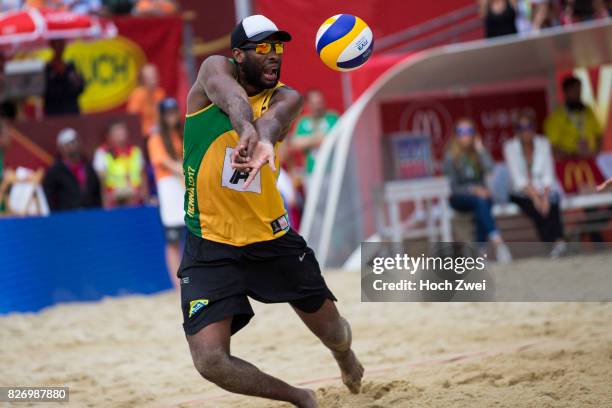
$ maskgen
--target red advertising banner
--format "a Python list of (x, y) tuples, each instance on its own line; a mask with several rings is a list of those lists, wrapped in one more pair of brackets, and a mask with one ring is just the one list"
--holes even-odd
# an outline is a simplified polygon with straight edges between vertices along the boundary
[(156, 65), (159, 71), (161, 85), (169, 95), (176, 95), (179, 84), (179, 69), (182, 59), (181, 55), (183, 23), (180, 16), (168, 16), (166, 17), (126, 17), (113, 19), (118, 29), (119, 35), (132, 41), (143, 51), (147, 61)]
[[(362, 18), (373, 30), (375, 41), (375, 56), (376, 54), (376, 42), (386, 36), (430, 20), (467, 6), (475, 5), (474, 0), (452, 0), (423, 2), (400, 0), (374, 0), (362, 1), (294, 0), (253, 0), (255, 11), (272, 19), (280, 29), (286, 30), (292, 34), (293, 40), (287, 46), (283, 63), (281, 80), (301, 92), (314, 88), (320, 88), (326, 96), (330, 107), (339, 111), (343, 110), (341, 74), (328, 68), (320, 61), (315, 48), (315, 41), (317, 30), (326, 19), (337, 14), (348, 13)], [(480, 38), (482, 34), (478, 31), (453, 39), (457, 41)]]
[[(160, 84), (168, 95), (176, 96), (179, 89), (180, 81), (182, 34), (182, 20), (177, 15), (169, 17), (120, 17), (113, 20), (118, 28), (118, 34), (115, 38), (103, 39), (95, 41), (77, 41), (69, 43), (64, 53), (65, 60), (74, 62), (87, 83), (85, 89), (78, 99), (82, 113), (102, 112), (121, 109), (134, 89), (139, 83), (140, 70), (144, 64), (153, 63), (159, 70)], [(20, 58), (38, 58), (48, 61), (52, 56), (50, 48), (18, 56)]]
[(399, 132), (417, 132), (431, 136), (433, 154), (436, 159), (441, 159), (446, 145), (453, 133), (454, 122), (465, 116), (474, 120), (485, 145), (495, 159), (501, 160), (503, 142), (513, 136), (513, 121), (520, 112), (530, 112), (535, 115), (537, 123), (541, 125), (547, 113), (546, 90), (532, 90), (527, 91), (481, 94), (476, 94), (465, 97), (446, 97), (422, 99), (415, 99), (407, 101), (382, 103), (381, 108), (381, 119), (384, 134)]

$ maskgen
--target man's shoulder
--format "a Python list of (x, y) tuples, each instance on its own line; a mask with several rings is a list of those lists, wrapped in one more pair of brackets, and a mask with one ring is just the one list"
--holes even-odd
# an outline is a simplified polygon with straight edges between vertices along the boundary
[(219, 67), (230, 67), (233, 69), (235, 63), (233, 59), (222, 55), (211, 55), (207, 57), (202, 61), (201, 67), (212, 67), (210, 66)]
[(296, 90), (286, 84), (279, 82), (273, 91), (274, 93), (271, 100), (271, 104), (281, 101), (288, 104), (293, 109), (301, 109), (303, 102), (303, 98), (301, 94)]
[(203, 60), (203, 62), (210, 61), (219, 61), (223, 60), (233, 63), (233, 58), (228, 57), (223, 55), (217, 54), (214, 54), (210, 55)]
[(300, 99), (300, 101), (302, 97), (300, 93), (296, 90), (290, 86), (284, 83), (280, 82), (279, 82), (275, 88), (274, 90), (275, 96), (279, 94), (286, 95), (293, 98)]

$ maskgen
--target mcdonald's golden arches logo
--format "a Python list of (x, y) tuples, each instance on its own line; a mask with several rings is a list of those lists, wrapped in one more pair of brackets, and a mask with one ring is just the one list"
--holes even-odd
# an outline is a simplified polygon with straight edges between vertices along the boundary
[(585, 187), (595, 187), (596, 183), (593, 171), (591, 167), (587, 161), (581, 160), (583, 161), (570, 162), (566, 164), (564, 170), (563, 185), (564, 189), (569, 191), (574, 190), (579, 190)]

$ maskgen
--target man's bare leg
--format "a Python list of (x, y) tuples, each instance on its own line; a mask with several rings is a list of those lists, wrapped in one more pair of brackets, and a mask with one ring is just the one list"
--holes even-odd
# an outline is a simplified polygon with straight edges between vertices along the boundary
[(193, 336), (187, 336), (188, 342), (195, 367), (203, 377), (230, 392), (288, 402), (300, 408), (317, 408), (316, 396), (312, 390), (296, 388), (261, 371), (253, 365), (245, 361), (230, 355), (231, 317), (224, 320), (208, 325)]
[(295, 311), (306, 325), (322, 342), (332, 353), (338, 364), (341, 371), (343, 382), (352, 393), (359, 393), (364, 370), (351, 348), (352, 337), (350, 325), (344, 318), (340, 316), (335, 305), (331, 300), (327, 299), (321, 308), (317, 311), (313, 313), (306, 313), (294, 307)]

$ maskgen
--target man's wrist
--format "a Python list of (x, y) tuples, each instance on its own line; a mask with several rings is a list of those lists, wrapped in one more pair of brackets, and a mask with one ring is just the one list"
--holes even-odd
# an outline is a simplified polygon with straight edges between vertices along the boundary
[(267, 143), (273, 146), (276, 142), (277, 141), (271, 140), (271, 138), (267, 136), (262, 136), (260, 140), (259, 141), (263, 143)]
[(255, 131), (255, 129), (254, 124), (247, 120), (241, 120), (243, 121), (238, 121), (234, 126), (236, 131), (241, 135), (246, 131)]

